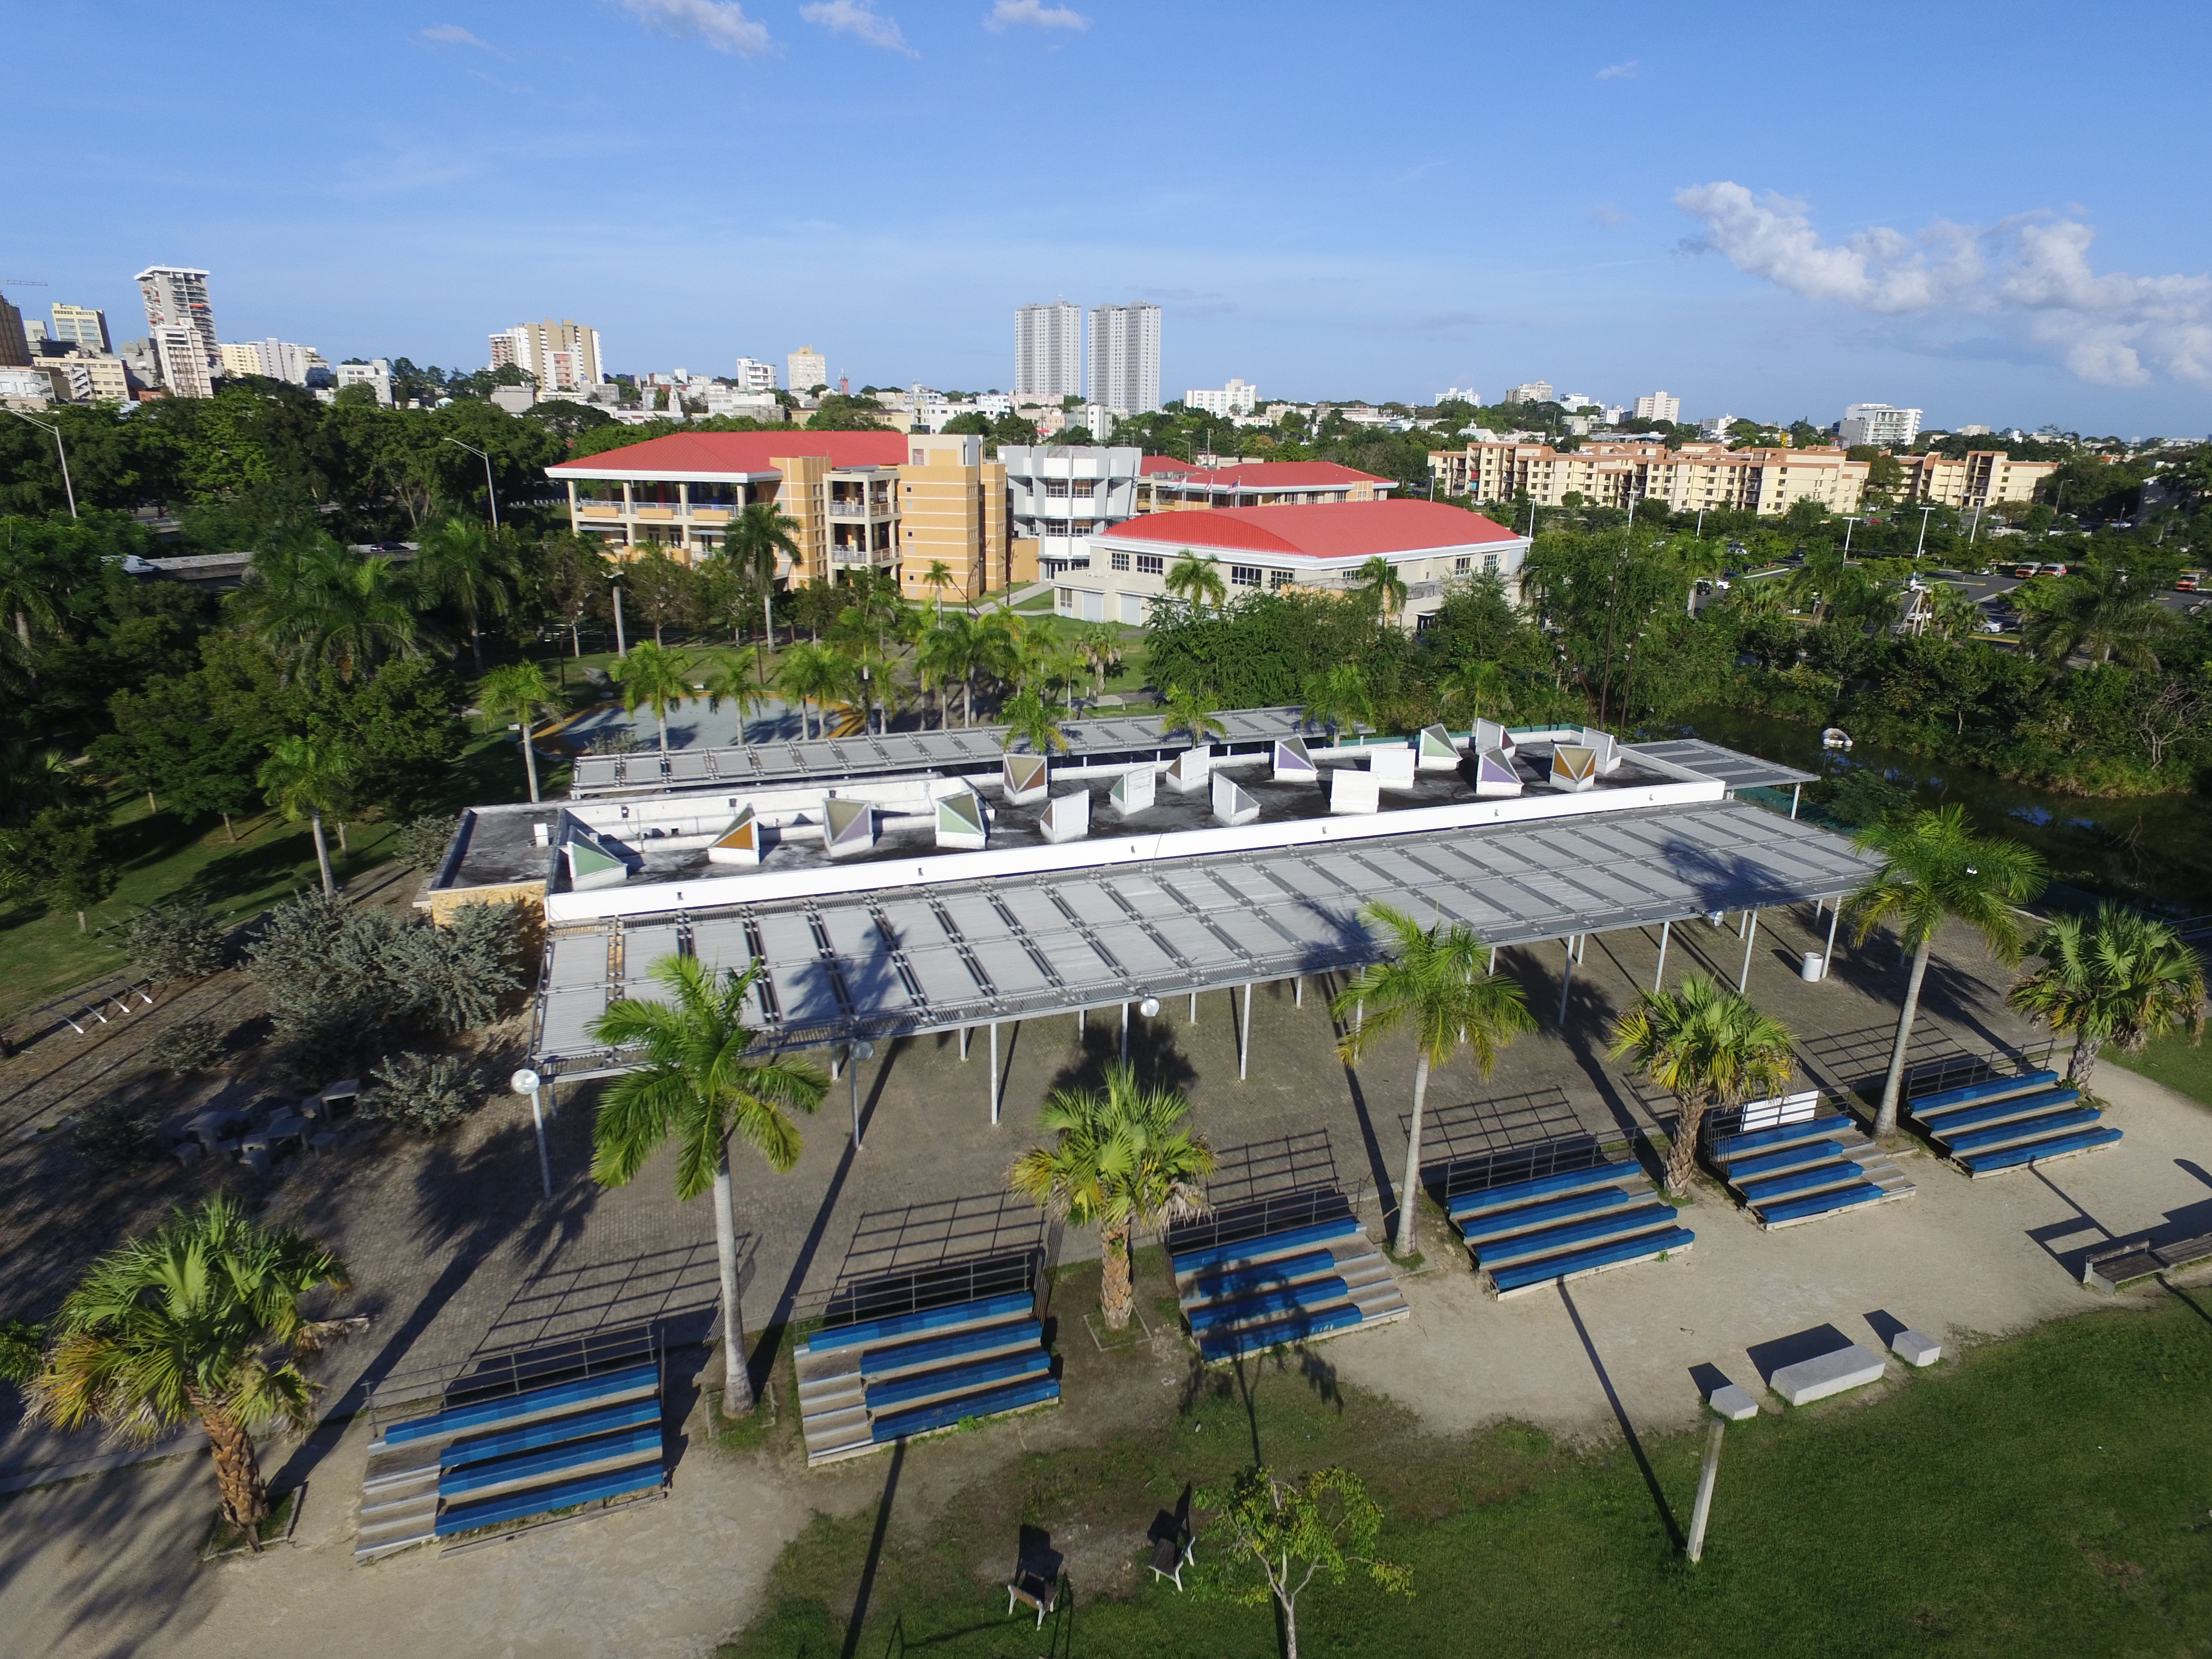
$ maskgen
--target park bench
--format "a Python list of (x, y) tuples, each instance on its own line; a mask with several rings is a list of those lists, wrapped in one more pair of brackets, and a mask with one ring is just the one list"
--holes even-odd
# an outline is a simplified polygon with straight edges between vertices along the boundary
[(1686, 1228), (1672, 1227), (1611, 1240), (1565, 1255), (1485, 1270), (1495, 1293), (1502, 1299), (1516, 1293), (1545, 1288), (1568, 1279), (1687, 1249), (1694, 1242), (1694, 1234)]
[(2082, 1281), (2085, 1285), (2111, 1291), (2162, 1273), (2182, 1270), (2212, 1257), (2212, 1233), (2153, 1247), (2145, 1237), (2091, 1252), (2084, 1262)]

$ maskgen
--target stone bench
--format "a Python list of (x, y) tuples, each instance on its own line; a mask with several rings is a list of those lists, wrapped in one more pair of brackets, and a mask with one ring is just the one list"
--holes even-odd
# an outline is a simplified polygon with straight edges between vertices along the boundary
[(1885, 1374), (1884, 1357), (1856, 1344), (1779, 1368), (1769, 1380), (1769, 1387), (1793, 1407), (1804, 1405), (1849, 1389), (1880, 1381)]

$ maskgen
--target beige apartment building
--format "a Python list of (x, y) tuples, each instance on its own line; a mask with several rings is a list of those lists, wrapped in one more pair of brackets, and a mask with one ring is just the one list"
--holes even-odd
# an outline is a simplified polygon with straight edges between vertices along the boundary
[(677, 433), (546, 468), (549, 477), (567, 485), (573, 530), (605, 543), (618, 559), (656, 547), (688, 563), (718, 550), (730, 520), (753, 501), (775, 503), (799, 547), (798, 557), (786, 562), (779, 574), (796, 585), (830, 580), (840, 571), (864, 569), (896, 574), (909, 598), (933, 597), (926, 573), (939, 562), (954, 572), (954, 591), (975, 596), (1009, 580), (1004, 468), (983, 459), (981, 437), (872, 432)]
[(1718, 443), (1687, 443), (1674, 450), (1658, 443), (1600, 441), (1565, 453), (1542, 443), (1474, 442), (1462, 451), (1431, 452), (1430, 469), (1437, 493), (1471, 496), (1478, 501), (1509, 502), (1524, 495), (1541, 507), (1565, 507), (1571, 493), (1582, 503), (1621, 508), (1647, 500), (1662, 501), (1672, 510), (1738, 510), (1778, 516), (1800, 500), (1813, 500), (1833, 514), (1856, 513), (1861, 507), (1869, 465), (1832, 447), (1729, 449)]
[(2005, 452), (1971, 452), (1960, 459), (1932, 453), (1898, 456), (1904, 471), (1898, 495), (1900, 501), (1942, 505), (1965, 511), (1983, 508), (2001, 502), (2033, 501), (2037, 488), (2058, 469), (2058, 462), (2013, 461)]

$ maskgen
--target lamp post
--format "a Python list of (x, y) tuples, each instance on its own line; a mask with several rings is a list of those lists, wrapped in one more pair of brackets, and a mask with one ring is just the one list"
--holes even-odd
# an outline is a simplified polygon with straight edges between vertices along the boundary
[(617, 637), (618, 658), (626, 658), (627, 654), (619, 573), (610, 576), (613, 617)]
[(1924, 546), (1925, 536), (1929, 517), (1936, 508), (1934, 504), (1922, 507), (1923, 517), (1923, 524), (1916, 546), (1915, 558), (1916, 562), (1921, 557)]
[(517, 1094), (527, 1094), (532, 1104), (541, 1172), (541, 1183), (544, 1194), (549, 1200), (551, 1194), (549, 1159), (539, 1093), (543, 1079), (534, 1069), (524, 1068), (515, 1072), (510, 1080), (510, 1086)]
[(856, 1152), (862, 1150), (859, 1082), (859, 1064), (874, 1056), (875, 1049), (872, 1042), (857, 1037), (849, 1046), (847, 1068), (850, 1076), (854, 1147)]
[(1844, 515), (1846, 525), (1846, 537), (1843, 550), (1843, 556), (1847, 562), (1852, 532), (1860, 519), (1858, 515)]
[(486, 475), (492, 526), (496, 530), (499, 525), (493, 471), (490, 459), (486, 451), (448, 435), (442, 441), (461, 448), (483, 460)]
[(65, 448), (59, 426), (38, 420), (21, 410), (10, 410), (18, 417), (47, 433), (56, 442), (68, 505), (73, 520), (77, 518), (78, 514), (67, 464)]

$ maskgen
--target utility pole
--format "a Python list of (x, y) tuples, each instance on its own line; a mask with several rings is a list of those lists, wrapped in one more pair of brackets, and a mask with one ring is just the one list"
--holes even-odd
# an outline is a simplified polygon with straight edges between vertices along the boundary
[(480, 459), (483, 463), (487, 481), (490, 521), (495, 531), (499, 524), (496, 502), (495, 487), (490, 458), (484, 450), (451, 437), (446, 437), (443, 441), (461, 448)]
[(1844, 515), (1847, 526), (1845, 540), (1843, 550), (1843, 556), (1847, 562), (1851, 536), (1856, 522), (1860, 521), (1858, 515)]
[(10, 410), (18, 417), (47, 433), (56, 442), (64, 487), (65, 494), (72, 519), (77, 519), (78, 514), (66, 459), (65, 446), (58, 426), (36, 419), (21, 410)]

